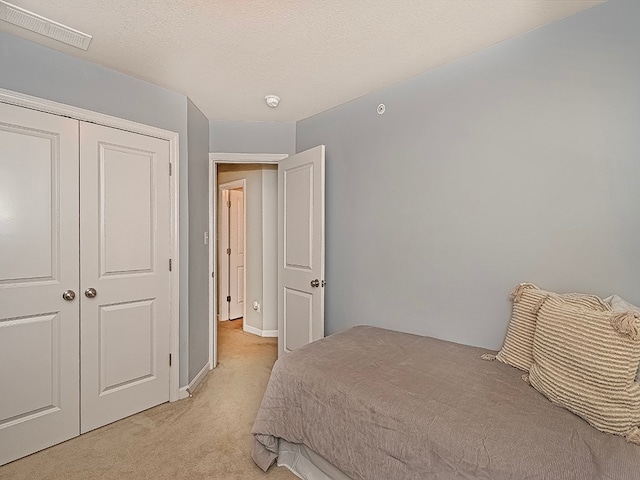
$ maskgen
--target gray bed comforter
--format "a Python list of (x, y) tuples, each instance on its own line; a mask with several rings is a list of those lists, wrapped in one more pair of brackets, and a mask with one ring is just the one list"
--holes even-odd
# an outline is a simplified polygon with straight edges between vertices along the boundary
[(355, 480), (428, 479), (577, 479), (640, 479), (640, 447), (626, 442), (624, 438), (599, 432), (580, 418), (553, 404), (521, 379), (522, 372), (501, 363), (480, 360), (485, 350), (434, 339), (371, 327), (361, 326), (331, 336), (288, 354), (276, 362), (253, 428), (255, 440), (252, 457), (265, 472), (276, 459), (278, 438), (306, 445)]

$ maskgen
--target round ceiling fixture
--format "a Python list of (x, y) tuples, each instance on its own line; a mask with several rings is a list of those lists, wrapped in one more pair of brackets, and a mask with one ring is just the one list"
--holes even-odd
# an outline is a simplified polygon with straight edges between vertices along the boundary
[(270, 94), (265, 96), (265, 101), (268, 106), (272, 108), (276, 108), (279, 104), (281, 98), (276, 95), (274, 95)]

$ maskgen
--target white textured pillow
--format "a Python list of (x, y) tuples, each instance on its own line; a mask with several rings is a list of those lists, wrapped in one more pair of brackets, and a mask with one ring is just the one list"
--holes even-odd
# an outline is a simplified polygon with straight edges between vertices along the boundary
[(550, 295), (543, 302), (538, 312), (533, 348), (534, 361), (529, 372), (529, 383), (553, 402), (560, 405), (578, 415), (601, 431), (624, 436), (631, 442), (640, 444), (640, 385), (634, 382), (634, 370), (640, 361), (640, 313), (630, 312), (619, 313), (598, 311), (571, 304), (554, 295)]
[(636, 306), (617, 295), (614, 294), (609, 297), (605, 298), (604, 301), (609, 304), (614, 312), (619, 312), (632, 311), (640, 313), (640, 307)]
[[(619, 313), (627, 312), (628, 311), (640, 313), (640, 307), (637, 306), (625, 300), (619, 296), (614, 294), (609, 297), (605, 298), (604, 301), (609, 304), (614, 312)], [(635, 377), (636, 382), (640, 383), (640, 369), (639, 367)]]

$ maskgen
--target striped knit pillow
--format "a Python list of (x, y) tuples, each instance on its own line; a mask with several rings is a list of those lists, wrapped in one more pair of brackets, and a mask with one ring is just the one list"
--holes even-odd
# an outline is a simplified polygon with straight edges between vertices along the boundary
[[(630, 311), (640, 313), (640, 307), (630, 303), (619, 296), (614, 294), (602, 300), (611, 306), (613, 312), (617, 312), (618, 313)], [(640, 383), (640, 367), (636, 374), (635, 381)]]
[[(512, 316), (503, 346), (496, 356), (499, 361), (525, 371), (529, 371), (533, 360), (532, 353), (533, 340), (536, 327), (536, 311), (540, 304), (550, 293), (539, 288), (535, 285), (530, 283), (521, 283), (511, 294), (513, 302)], [(561, 295), (563, 299), (573, 304), (600, 311), (610, 311), (611, 307), (596, 296), (581, 294), (572, 293)]]
[(640, 444), (640, 385), (634, 382), (635, 369), (640, 361), (640, 314), (633, 312), (618, 313), (597, 311), (570, 304), (557, 296), (551, 295), (540, 306), (533, 347), (534, 362), (530, 368), (529, 381), (534, 387), (552, 401), (576, 414), (601, 431), (624, 436), (631, 442)]

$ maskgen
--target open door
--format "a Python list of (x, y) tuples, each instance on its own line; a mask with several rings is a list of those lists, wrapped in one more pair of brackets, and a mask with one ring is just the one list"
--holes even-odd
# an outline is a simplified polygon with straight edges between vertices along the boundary
[(221, 228), (220, 239), (220, 251), (218, 252), (220, 273), (220, 288), (219, 319), (223, 321), (242, 318), (244, 314), (244, 305), (245, 295), (244, 288), (245, 278), (244, 271), (245, 265), (244, 260), (245, 228), (244, 187), (243, 180), (220, 185), (221, 195), (220, 224)]
[(245, 233), (244, 202), (244, 193), (243, 189), (234, 189), (228, 191), (229, 195), (229, 229), (228, 240), (229, 268), (228, 291), (227, 295), (231, 297), (229, 304), (229, 319), (231, 320), (243, 317), (245, 296), (244, 287), (244, 270), (245, 266), (244, 261), (244, 237)]
[(325, 207), (325, 146), (321, 145), (279, 161), (278, 169), (278, 321), (278, 352), (280, 356), (304, 345), (324, 337), (324, 317)]

